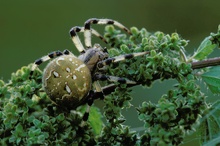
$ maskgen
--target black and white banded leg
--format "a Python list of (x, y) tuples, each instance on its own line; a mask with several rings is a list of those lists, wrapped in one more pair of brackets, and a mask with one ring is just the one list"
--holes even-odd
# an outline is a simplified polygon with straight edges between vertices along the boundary
[(30, 74), (30, 78), (32, 76), (34, 71), (38, 66), (44, 62), (45, 62), (55, 57), (56, 57), (64, 55), (69, 55), (71, 52), (67, 50), (62, 51), (64, 52), (59, 51), (55, 51), (50, 53), (47, 55), (40, 58), (36, 60), (32, 66)]
[(94, 92), (92, 91), (90, 91), (89, 95), (90, 93), (89, 97), (90, 96), (87, 100), (87, 107), (82, 119), (83, 120), (81, 124), (82, 128), (87, 120), (88, 120), (89, 116), (90, 109), (93, 103), (93, 98)]
[(124, 30), (129, 34), (131, 35), (132, 34), (130, 30), (120, 23), (114, 20), (110, 19), (103, 19), (91, 18), (93, 19), (88, 19), (85, 23), (84, 27), (85, 31), (84, 29), (85, 44), (87, 48), (91, 48), (92, 47), (91, 40), (91, 24), (110, 25), (114, 25)]
[[(71, 31), (69, 32), (73, 42), (76, 47), (80, 53), (85, 53), (85, 49), (82, 44), (77, 34), (77, 33), (82, 32), (86, 31), (85, 30), (84, 27), (83, 27), (75, 26), (77, 27), (73, 27), (69, 30)], [(99, 38), (104, 42), (107, 44), (107, 43), (106, 39), (95, 30), (93, 29), (90, 30), (92, 34)]]
[(142, 52), (127, 54), (114, 57), (105, 59), (105, 60), (98, 62), (97, 65), (98, 69), (102, 70), (104, 66), (109, 65), (113, 63), (114, 63), (122, 61), (129, 59), (131, 59), (135, 57), (141, 56), (151, 53), (148, 51), (144, 52)]
[(122, 78), (114, 76), (110, 76), (96, 73), (93, 77), (93, 81), (94, 81), (93, 85), (96, 90), (94, 91), (90, 91), (90, 92), (87, 98), (87, 103), (88, 105), (86, 111), (83, 116), (83, 121), (81, 125), (82, 126), (84, 126), (85, 123), (88, 119), (91, 105), (92, 105), (94, 100), (98, 98), (100, 99), (104, 99), (104, 94), (102, 90), (102, 88), (99, 83), (98, 81), (106, 81), (106, 80), (110, 82), (115, 82), (113, 83), (117, 82), (123, 84), (136, 84), (136, 82), (129, 80), (125, 78)]
[(95, 99), (99, 99), (97, 98), (103, 99), (104, 97), (104, 95), (101, 88), (100, 87), (101, 91), (94, 91), (92, 90), (90, 91), (88, 96), (87, 97), (86, 104), (87, 102), (87, 107), (82, 119), (83, 120), (81, 124), (81, 127), (83, 127), (88, 119), (89, 117), (90, 109)]

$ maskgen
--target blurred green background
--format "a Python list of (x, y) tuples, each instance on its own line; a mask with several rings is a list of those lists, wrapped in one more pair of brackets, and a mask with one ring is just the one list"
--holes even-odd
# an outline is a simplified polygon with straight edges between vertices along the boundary
[[(217, 28), (220, 23), (220, 1), (216, 0), (208, 1), (203, 0), (199, 1), (197, 0), (191, 1), (187, 0), (183, 1), (168, 0), (164, 1), (161, 0), (155, 1), (140, 0), (136, 1), (132, 0), (122, 1), (115, 0), (107, 1), (60, 1), (56, 0), (50, 1), (30, 1), (24, 0), (22, 1), (12, 1), (14, 2), (4, 1), (0, 1), (0, 79), (6, 81), (10, 78), (10, 74), (23, 66), (27, 65), (42, 56), (52, 51), (68, 49), (73, 51), (77, 56), (78, 54), (75, 47), (72, 43), (68, 33), (70, 28), (73, 26), (82, 26), (87, 19), (95, 17), (98, 18), (110, 18), (119, 21), (129, 28), (133, 26), (140, 28), (145, 27), (148, 31), (153, 32), (158, 30), (167, 33), (178, 32), (184, 38), (191, 41), (186, 49), (191, 54), (199, 45), (202, 40), (212, 32), (216, 32)], [(133, 93), (136, 98), (133, 105), (138, 106), (141, 102), (138, 100), (151, 100), (152, 102), (156, 102), (160, 96), (172, 87), (167, 85), (173, 81), (168, 81), (162, 84), (158, 83), (154, 84), (152, 90), (136, 87)], [(124, 114), (128, 117), (127, 124), (138, 128), (139, 122), (132, 120), (135, 117), (129, 116), (132, 111), (136, 117), (135, 107), (134, 109)], [(92, 26), (99, 29), (101, 34), (104, 28), (103, 26)], [(214, 56), (220, 56), (220, 50), (217, 50)], [(97, 44), (101, 42), (98, 40), (94, 39)], [(190, 139), (186, 144), (192, 144)]]

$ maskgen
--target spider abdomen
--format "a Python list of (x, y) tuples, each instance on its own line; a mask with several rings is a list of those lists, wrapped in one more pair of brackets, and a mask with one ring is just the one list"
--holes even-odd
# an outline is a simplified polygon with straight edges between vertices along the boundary
[(44, 71), (42, 80), (43, 84), (43, 86), (47, 94), (51, 99), (53, 101), (59, 105), (70, 108), (74, 108), (81, 104), (84, 99), (88, 93), (90, 91), (92, 82), (91, 75), (89, 68), (79, 59), (73, 55), (65, 55), (57, 58), (51, 61), (47, 66)]

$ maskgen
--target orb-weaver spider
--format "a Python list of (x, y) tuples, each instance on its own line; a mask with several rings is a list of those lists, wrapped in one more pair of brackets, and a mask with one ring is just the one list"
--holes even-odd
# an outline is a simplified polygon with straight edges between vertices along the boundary
[[(97, 44), (92, 47), (91, 40), (91, 34), (95, 35), (105, 42), (107, 42), (98, 32), (90, 27), (91, 24), (109, 24), (114, 25), (124, 30), (131, 35), (130, 30), (120, 23), (116, 21), (109, 19), (99, 19), (93, 18), (86, 21), (84, 27), (75, 27), (71, 28), (70, 33), (73, 42), (80, 53), (79, 57), (74, 56), (70, 51), (64, 50), (63, 52), (57, 51), (52, 52), (45, 56), (35, 61), (30, 72), (30, 76), (32, 76), (34, 71), (40, 64), (53, 58), (57, 57), (48, 64), (44, 70), (42, 80), (44, 89), (51, 100), (58, 104), (58, 105), (73, 109), (85, 103), (88, 103), (88, 107), (83, 117), (83, 122), (88, 120), (90, 106), (92, 105), (93, 101), (96, 97), (93, 95), (99, 96), (100, 99), (104, 98), (103, 92), (101, 87), (98, 81), (105, 81), (122, 83), (129, 84), (135, 84), (137, 83), (128, 79), (119, 77), (100, 74), (104, 72), (103, 69), (106, 66), (116, 62), (122, 61), (126, 59), (130, 59), (134, 57), (144, 55), (149, 52), (142, 52), (122, 55), (111, 58), (108, 57), (107, 51)], [(86, 50), (83, 46), (77, 34), (79, 32), (84, 32)]]

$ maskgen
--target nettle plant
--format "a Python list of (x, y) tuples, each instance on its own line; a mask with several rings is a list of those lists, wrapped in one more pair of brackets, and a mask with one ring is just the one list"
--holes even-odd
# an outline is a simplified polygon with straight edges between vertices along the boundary
[[(178, 33), (168, 34), (161, 32), (150, 33), (145, 28), (139, 29), (134, 27), (128, 29), (116, 21), (108, 19), (91, 19), (85, 22), (85, 27), (75, 27), (71, 29), (70, 33), (74, 43), (81, 54), (80, 58), (85, 64), (79, 64), (80, 68), (90, 65), (88, 72), (91, 71), (91, 78), (85, 86), (80, 84), (80, 87), (85, 87), (90, 89), (88, 84), (95, 84), (84, 96), (78, 95), (82, 101), (67, 99), (75, 96), (74, 91), (78, 88), (69, 83), (69, 79), (65, 81), (62, 90), (55, 91), (58, 86), (54, 80), (48, 81), (52, 78), (56, 78), (60, 77), (60, 73), (55, 70), (51, 69), (42, 75), (42, 71), (37, 68), (38, 65), (54, 57), (58, 57), (58, 59), (50, 62), (58, 64), (66, 58), (60, 58), (57, 56), (67, 56), (71, 54), (72, 59), (67, 58), (69, 61), (74, 59), (74, 55), (69, 51), (60, 52), (60, 51), (53, 52), (48, 55), (41, 58), (34, 63), (24, 67), (12, 74), (8, 84), (0, 80), (0, 140), (1, 145), (32, 145), (36, 144), (45, 145), (179, 145), (183, 143), (184, 137), (199, 130), (202, 145), (203, 143), (215, 145), (220, 142), (217, 138), (220, 134), (220, 121), (218, 117), (220, 103), (211, 104), (207, 104), (205, 95), (201, 90), (198, 84), (198, 79), (202, 79), (214, 94), (220, 94), (220, 58), (211, 58), (207, 59), (208, 55), (220, 46), (220, 26), (217, 33), (212, 33), (204, 39), (192, 56), (185, 56), (185, 48), (189, 42), (180, 37)], [(127, 120), (122, 114), (122, 109), (127, 109), (131, 107), (133, 98), (130, 94), (133, 86), (141, 85), (139, 86), (149, 87), (157, 80), (163, 81), (172, 79), (176, 80), (176, 84), (155, 103), (150, 102), (148, 98), (136, 108), (137, 112), (136, 120), (143, 121), (142, 132), (132, 131), (130, 126), (123, 124)], [(96, 44), (93, 48), (97, 51), (93, 55), (99, 54), (102, 58), (91, 65), (91, 56), (92, 53), (88, 51), (91, 46), (91, 33), (100, 38), (110, 46), (106, 45), (107, 49)], [(110, 24), (105, 27), (104, 37), (94, 30), (90, 28), (90, 24)], [(85, 42), (87, 50), (83, 48), (75, 32), (85, 32)], [(100, 99), (104, 101), (103, 113), (101, 113), (99, 108), (92, 104), (94, 99)], [(63, 70), (68, 74), (73, 67), (72, 65), (70, 69), (64, 68)], [(113, 25), (125, 30), (125, 32), (115, 28)], [(75, 79), (78, 74), (71, 74), (72, 78)], [(62, 97), (67, 97), (69, 98), (58, 98), (59, 93)], [(47, 85), (51, 86), (44, 92)], [(101, 85), (96, 81), (102, 80)], [(73, 104), (74, 101), (79, 105)]]

